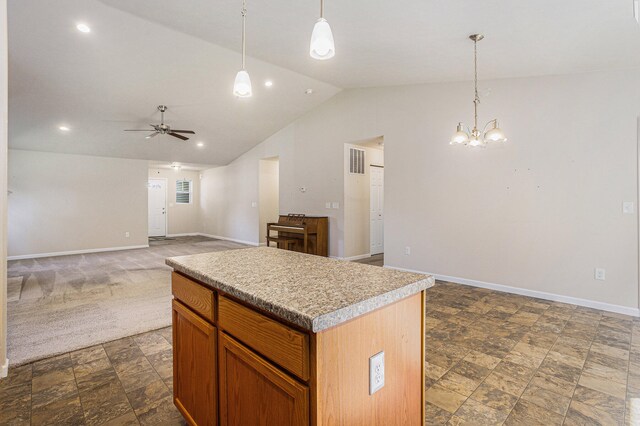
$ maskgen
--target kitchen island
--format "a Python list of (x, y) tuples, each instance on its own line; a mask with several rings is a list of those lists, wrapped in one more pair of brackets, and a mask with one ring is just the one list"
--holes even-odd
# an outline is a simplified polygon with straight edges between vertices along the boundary
[(420, 425), (424, 423), (424, 291), (434, 283), (433, 277), (265, 247), (261, 247), (170, 258), (165, 262), (172, 267), (174, 374), (174, 403), (190, 424), (203, 425)]

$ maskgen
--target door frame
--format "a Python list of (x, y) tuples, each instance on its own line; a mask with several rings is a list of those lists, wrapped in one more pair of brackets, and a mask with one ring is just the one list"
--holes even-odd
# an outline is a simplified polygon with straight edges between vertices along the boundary
[[(164, 177), (148, 177), (147, 184), (152, 180), (165, 180), (165, 237), (168, 237), (168, 198), (168, 178)], [(147, 191), (147, 221), (149, 221), (149, 209), (148, 204), (149, 198), (149, 194)], [(147, 228), (147, 238), (150, 238), (149, 233), (149, 222)], [(149, 190), (149, 185), (146, 189)]]
[[(382, 169), (384, 173), (385, 165), (369, 164), (369, 198), (371, 198), (371, 187), (372, 175), (371, 171), (373, 168), (378, 169)], [(385, 210), (384, 205), (384, 201), (387, 197), (384, 197), (384, 174), (383, 175), (383, 201), (382, 205), (383, 215), (383, 231), (381, 236), (383, 241), (382, 248), (382, 252), (377, 254), (384, 254), (385, 249), (384, 226), (384, 214)], [(369, 243), (370, 255), (374, 255), (373, 250), (371, 250), (372, 243), (371, 238), (372, 231), (371, 226), (371, 208), (369, 208)]]

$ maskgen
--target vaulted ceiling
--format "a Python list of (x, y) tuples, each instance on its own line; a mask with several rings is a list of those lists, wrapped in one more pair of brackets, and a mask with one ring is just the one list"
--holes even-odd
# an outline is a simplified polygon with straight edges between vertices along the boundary
[[(632, 15), (632, 2), (625, 0), (393, 0), (325, 0), (325, 13), (336, 38), (336, 57), (329, 61), (315, 61), (308, 56), (309, 35), (319, 11), (318, 0), (248, 0), (247, 43), (247, 67), (253, 80), (254, 96), (249, 99), (235, 99), (231, 92), (234, 77), (240, 65), (240, 0), (9, 0), (10, 108), (10, 144), (12, 148), (218, 165), (227, 163), (344, 88), (410, 84), (440, 81), (468, 80), (472, 78), (472, 46), (467, 34), (481, 32), (487, 37), (479, 46), (482, 79), (572, 73), (640, 66), (640, 28)], [(143, 133), (124, 133), (124, 128), (143, 128), (159, 121), (158, 104), (169, 105), (165, 121), (175, 127), (194, 129), (198, 134), (186, 143), (163, 135), (146, 141)], [(92, 27), (87, 35), (75, 30), (80, 21)], [(263, 85), (267, 78), (275, 83), (269, 89)], [(57, 129), (62, 124), (71, 128), (67, 133)]]

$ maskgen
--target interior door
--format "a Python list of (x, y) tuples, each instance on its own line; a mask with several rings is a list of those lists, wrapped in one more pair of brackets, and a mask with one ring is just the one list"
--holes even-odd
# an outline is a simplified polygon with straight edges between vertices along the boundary
[(384, 215), (383, 211), (384, 199), (384, 168), (377, 166), (371, 166), (370, 169), (370, 251), (371, 255), (383, 253), (384, 249)]
[(148, 213), (149, 217), (148, 222), (148, 235), (151, 237), (162, 236), (166, 236), (166, 189), (167, 181), (163, 179), (149, 179), (148, 184)]

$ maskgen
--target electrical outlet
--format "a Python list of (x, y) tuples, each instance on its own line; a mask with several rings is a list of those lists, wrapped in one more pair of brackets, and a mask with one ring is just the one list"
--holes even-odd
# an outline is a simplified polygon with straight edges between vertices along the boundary
[(257, 206), (257, 202), (253, 201), (251, 204), (252, 209), (253, 208), (256, 208)]
[(411, 253), (411, 247), (407, 246), (405, 248), (405, 255), (410, 255)]
[(128, 238), (130, 237), (130, 232), (125, 232), (125, 237)]
[(602, 268), (596, 268), (595, 271), (594, 277), (596, 280), (600, 280), (604, 281), (606, 277), (606, 270)]
[(623, 202), (623, 213), (626, 214), (633, 214), (634, 212), (634, 203), (632, 202)]
[(369, 358), (369, 394), (372, 395), (383, 387), (385, 382), (384, 351), (383, 351)]

